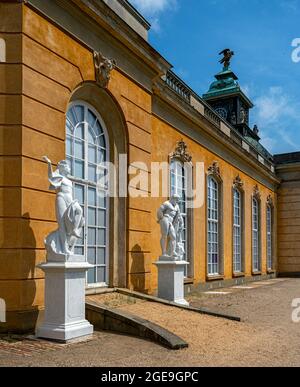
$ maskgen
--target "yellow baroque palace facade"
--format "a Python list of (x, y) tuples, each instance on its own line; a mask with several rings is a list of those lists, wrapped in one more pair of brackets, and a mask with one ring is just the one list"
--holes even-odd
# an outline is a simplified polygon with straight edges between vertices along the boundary
[[(44, 305), (44, 273), (36, 266), (46, 260), (44, 238), (57, 227), (55, 215), (55, 192), (50, 191), (44, 154), (55, 164), (64, 159), (70, 161), (76, 196), (85, 211), (86, 225), (85, 232), (76, 249), (77, 254), (85, 254), (92, 266), (87, 275), (87, 293), (105, 287), (126, 288), (150, 294), (157, 292), (157, 268), (153, 264), (160, 255), (160, 228), (157, 222), (157, 210), (167, 196), (151, 194), (151, 165), (158, 162), (170, 165), (170, 185), (180, 196), (185, 220), (184, 241), (188, 265), (185, 282), (186, 292), (196, 289), (215, 287), (276, 276), (300, 273), (299, 243), (300, 239), (300, 182), (299, 154), (272, 156), (260, 145), (257, 129), (249, 129), (249, 110), (253, 105), (239, 88), (235, 74), (225, 67), (206, 95), (200, 97), (171, 71), (172, 66), (148, 42), (149, 23), (125, 0), (43, 0), (9, 1), (0, 1), (0, 298), (6, 303), (7, 321), (0, 324), (0, 330), (23, 331), (32, 330)], [(97, 197), (96, 182), (97, 163), (104, 160), (112, 162), (116, 167), (118, 186), (123, 184), (117, 176), (126, 174), (131, 194), (104, 198)], [(187, 186), (194, 188), (200, 180), (200, 205), (190, 208), (185, 205)], [(136, 186), (131, 178), (144, 175), (149, 185)], [(192, 174), (185, 176), (184, 161), (192, 165)], [(126, 169), (120, 160), (125, 155)]]

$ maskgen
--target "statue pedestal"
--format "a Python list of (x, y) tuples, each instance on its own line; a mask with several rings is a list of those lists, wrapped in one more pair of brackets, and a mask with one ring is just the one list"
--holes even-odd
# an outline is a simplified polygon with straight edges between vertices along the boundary
[(45, 272), (45, 319), (43, 325), (38, 328), (37, 333), (37, 337), (64, 342), (93, 334), (93, 327), (85, 318), (85, 294), (86, 272), (91, 266), (85, 260), (85, 256), (66, 255), (64, 263), (53, 256), (51, 261), (51, 253), (47, 257), (48, 262), (37, 266)]
[(171, 258), (166, 256), (160, 257), (158, 262), (154, 263), (158, 269), (158, 297), (166, 300), (171, 301), (184, 306), (189, 306), (189, 304), (184, 298), (184, 274), (185, 268), (189, 263), (185, 261), (177, 261), (171, 260)]

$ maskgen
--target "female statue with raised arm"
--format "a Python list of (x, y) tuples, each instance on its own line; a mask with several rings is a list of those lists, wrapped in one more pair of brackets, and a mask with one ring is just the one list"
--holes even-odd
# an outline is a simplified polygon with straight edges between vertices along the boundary
[(78, 201), (73, 199), (73, 186), (72, 182), (68, 177), (70, 173), (70, 168), (67, 161), (65, 160), (59, 162), (57, 170), (53, 172), (52, 166), (51, 162), (47, 156), (42, 157), (48, 164), (48, 176), (50, 184), (50, 190), (55, 190), (57, 194), (56, 199), (56, 216), (59, 228), (48, 236), (45, 241), (46, 248), (48, 253), (74, 255), (74, 247), (79, 237), (80, 239), (81, 232), (84, 225), (83, 211)]

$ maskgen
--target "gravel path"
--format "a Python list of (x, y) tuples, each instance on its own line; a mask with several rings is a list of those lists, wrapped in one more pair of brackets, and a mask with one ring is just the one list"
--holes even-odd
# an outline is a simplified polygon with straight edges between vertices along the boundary
[(21, 356), (8, 352), (2, 353), (0, 340), (0, 365), (71, 366), (228, 366), (300, 366), (300, 324), (293, 323), (291, 319), (292, 308), (291, 303), (294, 298), (300, 298), (300, 279), (287, 279), (270, 281), (248, 285), (243, 288), (231, 288), (222, 290), (225, 294), (209, 294), (204, 293), (194, 294), (190, 300), (192, 305), (206, 307), (216, 311), (230, 313), (240, 316), (243, 320), (241, 323), (224, 320), (150, 302), (125, 303), (115, 306), (157, 323), (180, 336), (190, 344), (189, 348), (181, 351), (171, 351), (153, 343), (139, 339), (102, 332), (96, 332), (94, 340), (84, 343), (58, 347), (36, 353), (32, 352), (31, 356)]

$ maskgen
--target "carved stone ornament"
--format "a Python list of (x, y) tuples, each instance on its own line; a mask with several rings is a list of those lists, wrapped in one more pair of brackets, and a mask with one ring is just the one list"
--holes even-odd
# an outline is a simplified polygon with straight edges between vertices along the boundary
[(274, 206), (274, 201), (271, 195), (269, 195), (267, 199), (267, 205), (271, 207), (272, 209)]
[(110, 79), (110, 75), (111, 71), (115, 68), (116, 64), (115, 60), (109, 59), (103, 56), (101, 52), (94, 52), (94, 58), (95, 74), (96, 82), (99, 86), (103, 88), (107, 88)]
[(239, 175), (234, 179), (233, 186), (234, 188), (239, 189), (243, 189), (244, 184), (240, 176)]
[(220, 179), (221, 179), (221, 175), (219, 165), (217, 161), (215, 161), (208, 169), (208, 174), (218, 177)]
[(186, 143), (182, 140), (178, 142), (174, 153), (172, 154), (171, 158), (175, 158), (180, 160), (183, 162), (191, 162), (192, 158), (192, 157), (187, 151), (187, 147)]
[(254, 188), (253, 195), (253, 197), (257, 199), (258, 200), (262, 199), (261, 198), (261, 196), (258, 185), (257, 184)]

